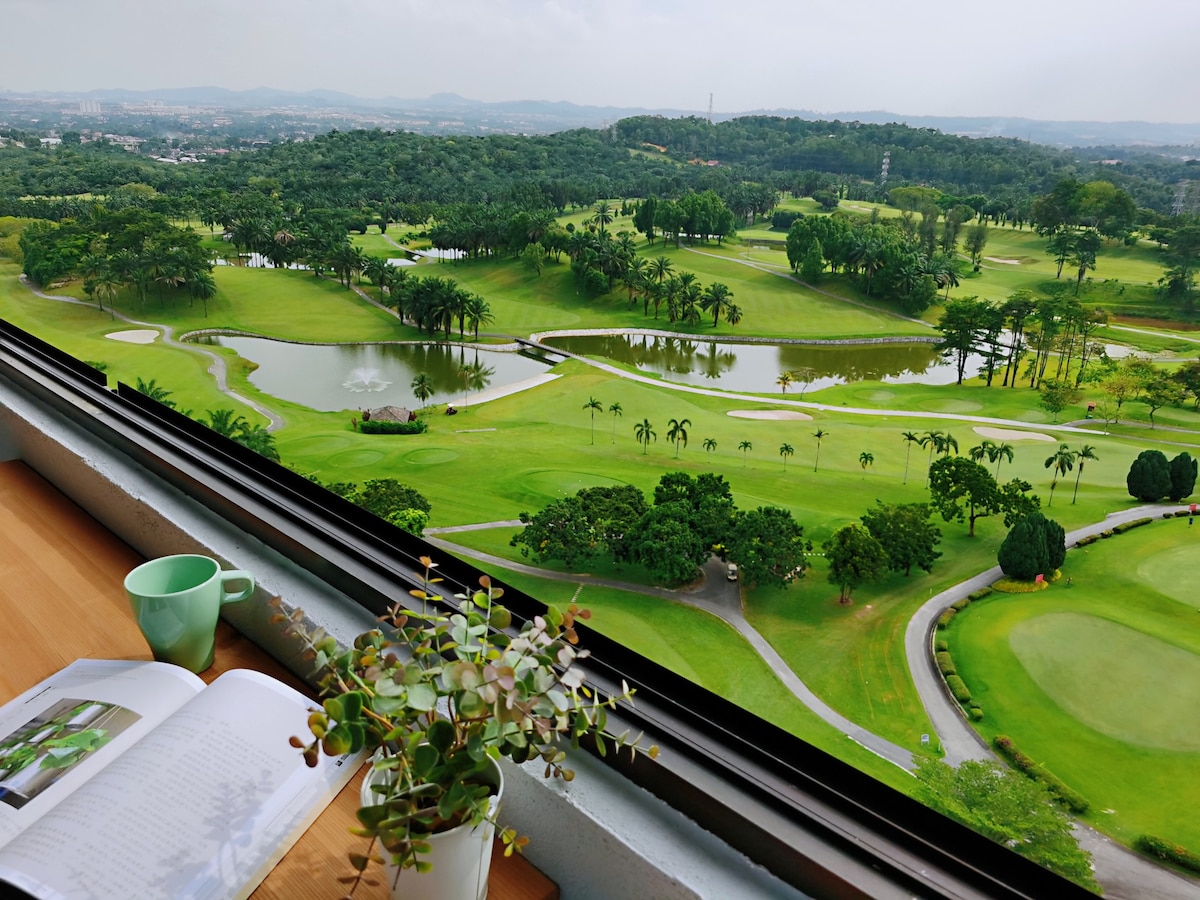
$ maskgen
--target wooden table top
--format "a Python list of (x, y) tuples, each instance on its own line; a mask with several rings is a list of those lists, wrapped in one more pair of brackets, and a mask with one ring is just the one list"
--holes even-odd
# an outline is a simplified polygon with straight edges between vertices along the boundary
[[(148, 660), (152, 658), (135, 622), (123, 589), (124, 574), (145, 560), (22, 462), (0, 462), (0, 617), (6, 628), (5, 666), (0, 667), (0, 705), (79, 658)], [(257, 900), (323, 900), (345, 893), (336, 879), (350, 871), (346, 856), (355, 839), (346, 832), (353, 825), (361, 777), (359, 772), (252, 895)], [(310, 695), (303, 683), (225, 622), (219, 623), (215, 664), (200, 677), (210, 682), (225, 670), (236, 668), (258, 669)], [(558, 900), (558, 888), (524, 859), (494, 853), (488, 900)], [(385, 885), (361, 886), (354, 896), (366, 900), (388, 897)]]

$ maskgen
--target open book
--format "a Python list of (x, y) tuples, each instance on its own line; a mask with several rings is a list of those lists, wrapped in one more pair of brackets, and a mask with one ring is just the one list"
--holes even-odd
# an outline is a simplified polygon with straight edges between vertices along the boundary
[(87, 898), (224, 898), (247, 897), (355, 772), (361, 759), (322, 757), (318, 768), (307, 769), (299, 751), (288, 745), (289, 735), (306, 736), (309, 699), (266, 675), (245, 669), (226, 672), (208, 686), (185, 669), (161, 663), (79, 660), (0, 708), (0, 880), (43, 900)]

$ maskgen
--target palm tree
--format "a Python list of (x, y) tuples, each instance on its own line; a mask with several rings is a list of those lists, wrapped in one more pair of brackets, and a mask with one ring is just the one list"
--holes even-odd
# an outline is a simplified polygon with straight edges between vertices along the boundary
[(874, 463), (874, 458), (873, 454), (867, 451), (860, 452), (859, 460), (861, 467), (865, 470)]
[(614, 402), (607, 410), (613, 414), (613, 422), (612, 443), (615, 444), (615, 435), (617, 418), (623, 415), (622, 405), (618, 402)]
[(781, 444), (779, 451), (780, 455), (783, 457), (785, 470), (786, 466), (787, 458), (794, 454), (794, 448), (786, 442)]
[(479, 337), (479, 329), (481, 325), (485, 326), (494, 323), (495, 319), (491, 311), (490, 304), (482, 297), (476, 294), (469, 294), (464, 303), (464, 312), (467, 325), (473, 332), (476, 341)]
[(226, 437), (231, 438), (237, 433), (248, 426), (247, 421), (241, 416), (236, 414), (234, 410), (226, 408), (209, 411), (207, 421), (202, 421), (212, 430)]
[(1098, 460), (1099, 456), (1095, 453), (1096, 447), (1084, 444), (1078, 452), (1077, 450), (1078, 470), (1073, 495), (1072, 504), (1075, 504), (1077, 496), (1079, 481), (1083, 471), (1086, 460)]
[(743, 312), (740, 306), (731, 303), (726, 306), (726, 321), (732, 326), (736, 327), (743, 317)]
[(752, 448), (752, 443), (748, 440), (742, 440), (737, 448), (743, 452), (743, 465), (745, 468), (746, 462), (747, 454)]
[(1054, 469), (1049, 500), (1047, 504), (1048, 507), (1052, 505), (1054, 491), (1059, 477), (1064, 476), (1073, 469), (1078, 453), (1069, 449), (1069, 445), (1062, 443), (1056, 452), (1045, 460), (1044, 467)]
[(593, 397), (589, 396), (589, 398), (582, 408), (590, 411), (591, 423), (591, 439), (590, 443), (594, 445), (594, 418), (597, 411), (604, 412), (603, 406), (598, 400)]
[(656, 434), (653, 430), (652, 426), (648, 419), (644, 419), (642, 423), (635, 424), (635, 434), (638, 440), (643, 446), (643, 453), (646, 454), (648, 450), (648, 445), (651, 440), (656, 440)]
[(676, 450), (675, 459), (679, 456), (680, 443), (687, 446), (688, 435), (686, 430), (691, 424), (689, 419), (677, 420), (673, 418), (669, 419), (667, 435), (668, 440), (675, 442)]
[(817, 448), (814, 466), (814, 473), (817, 472), (819, 463), (819, 455), (822, 439), (830, 433), (822, 429), (818, 428), (818, 430), (812, 434), (817, 441)]
[(781, 393), (786, 395), (786, 391), (793, 381), (793, 377), (791, 371), (783, 371), (778, 377), (776, 382), (781, 388)]
[[(188, 283), (188, 289), (193, 297), (202, 301), (205, 317), (208, 317), (207, 302), (217, 294), (217, 287), (211, 272), (201, 270)], [(98, 293), (102, 285), (98, 283), (97, 288)]]
[(648, 275), (652, 278), (661, 286), (664, 280), (673, 274), (673, 265), (670, 259), (664, 256), (659, 256), (649, 263)]
[(142, 377), (138, 377), (136, 389), (140, 393), (155, 401), (174, 409), (176, 406), (175, 402), (169, 399), (173, 392), (160, 385), (158, 385), (156, 379), (152, 379), (148, 382), (143, 381)]
[(590, 221), (598, 226), (598, 230), (601, 234), (605, 233), (606, 226), (614, 220), (614, 214), (611, 205), (606, 201), (598, 201), (594, 208), (594, 214)]
[(412, 380), (410, 384), (414, 397), (422, 402), (422, 408), (424, 408), (428, 399), (434, 395), (435, 391), (432, 377), (426, 373), (419, 373)]
[(713, 452), (717, 447), (717, 441), (712, 438), (706, 438), (703, 442), (703, 446), (706, 452)]
[(980, 444), (973, 447), (968, 451), (969, 458), (977, 463), (982, 461), (986, 457), (991, 461), (995, 461), (995, 449), (996, 445), (990, 440), (984, 440)]
[(996, 461), (996, 468), (995, 477), (997, 481), (1001, 461), (1006, 460), (1011, 464), (1014, 458), (1014, 449), (1012, 445), (1006, 442), (1002, 442), (999, 444), (994, 444), (988, 453), (989, 461)]
[(906, 431), (901, 435), (906, 444), (906, 460), (904, 474), (902, 483), (906, 485), (912, 444), (915, 443), (921, 443), (921, 438), (911, 431)]
[(464, 407), (467, 403), (468, 391), (473, 390), (483, 390), (490, 381), (491, 376), (495, 374), (495, 369), (487, 366), (478, 360), (459, 366), (458, 375), (464, 382)]
[(712, 311), (714, 316), (713, 327), (717, 327), (721, 312), (727, 309), (733, 294), (724, 283), (715, 282), (704, 288), (700, 306), (706, 311)]

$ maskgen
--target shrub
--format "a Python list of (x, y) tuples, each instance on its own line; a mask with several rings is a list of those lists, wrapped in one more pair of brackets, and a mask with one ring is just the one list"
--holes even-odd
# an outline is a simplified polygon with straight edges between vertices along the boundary
[(1047, 546), (1045, 527), (1046, 519), (1040, 512), (1034, 512), (1022, 518), (1013, 525), (1000, 547), (998, 554), (998, 562), (1005, 575), (1023, 581), (1030, 581), (1040, 574), (1047, 572), (1051, 568)]
[(1162, 514), (1162, 519), (1170, 519), (1177, 516), (1185, 514), (1178, 511), (1174, 512), (1167, 511)]
[(947, 628), (957, 611), (951, 607), (942, 612), (937, 621), (937, 627), (941, 629)]
[(1153, 520), (1149, 517), (1144, 517), (1132, 521), (1116, 525), (1112, 530), (1114, 534), (1122, 534), (1131, 529), (1148, 524)]
[(1152, 835), (1140, 835), (1134, 843), (1135, 849), (1144, 854), (1173, 864), (1192, 872), (1200, 873), (1200, 856), (1182, 845), (1170, 842)]
[(1033, 581), (1022, 581), (1010, 578), (1002, 578), (992, 584), (992, 588), (997, 592), (1008, 593), (1032, 593), (1048, 589), (1050, 581), (1046, 580), (1040, 583)]
[(935, 653), (936, 663), (940, 671), (944, 676), (955, 675), (956, 671), (950, 653), (945, 651)]
[(1101, 538), (1096, 534), (1092, 534), (1078, 539), (1075, 546), (1077, 547), (1086, 546), (1096, 542)]
[(948, 652), (948, 642), (944, 639), (938, 639), (935, 644), (935, 651), (940, 653), (941, 652)]
[(976, 705), (972, 705), (969, 710), (970, 715), (973, 720), (978, 721), (984, 719), (984, 712), (980, 706)]
[(994, 592), (991, 587), (984, 587), (969, 594), (968, 597), (971, 601), (978, 601), (988, 596)]
[(971, 600), (968, 596), (959, 600), (951, 604), (951, 608), (961, 612), (964, 609), (970, 604)]
[(1135, 459), (1127, 475), (1127, 488), (1130, 495), (1144, 502), (1157, 502), (1170, 495), (1175, 488), (1172, 482), (1170, 465), (1164, 453), (1157, 450), (1145, 450)]
[(1188, 452), (1184, 451), (1170, 461), (1169, 466), (1169, 473), (1171, 484), (1171, 489), (1168, 495), (1171, 500), (1176, 502), (1191, 495), (1196, 485), (1198, 470), (1198, 461), (1191, 456)]
[(992, 742), (1013, 767), (1032, 779), (1041, 783), (1055, 796), (1056, 800), (1072, 812), (1079, 814), (1086, 813), (1091, 804), (1083, 797), (1018, 749), (1009, 737), (1002, 735), (997, 735)]
[(419, 419), (409, 422), (399, 422), (376, 420), (360, 421), (358, 428), (361, 433), (368, 434), (417, 434), (427, 432), (428, 424), (423, 420)]
[(964, 706), (970, 702), (971, 698), (970, 692), (962, 678), (956, 674), (946, 676), (945, 680), (948, 687), (955, 699)]
[(1112, 529), (1108, 529), (1100, 532), (1100, 537), (1105, 539), (1110, 538), (1114, 535), (1114, 531)]

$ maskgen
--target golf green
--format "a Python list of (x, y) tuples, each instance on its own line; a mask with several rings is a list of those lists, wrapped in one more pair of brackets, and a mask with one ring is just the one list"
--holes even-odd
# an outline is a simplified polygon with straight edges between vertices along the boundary
[(527, 491), (555, 498), (575, 493), (582, 489), (592, 487), (608, 487), (627, 483), (621, 480), (590, 472), (561, 470), (557, 469), (541, 469), (528, 472), (522, 480), (522, 487)]
[(1099, 732), (1127, 743), (1159, 749), (1189, 752), (1200, 752), (1200, 731), (1189, 711), (1200, 707), (1200, 656), (1107, 619), (1071, 612), (1044, 614), (1021, 622), (1011, 631), (1009, 641), (1015, 655), (1037, 685), (1069, 715)]
[(1161, 551), (1145, 558), (1138, 564), (1137, 573), (1139, 579), (1164, 595), (1183, 603), (1200, 608), (1200, 597), (1194, 577), (1199, 552), (1196, 546), (1184, 545)]

